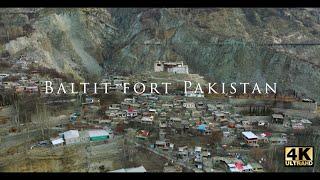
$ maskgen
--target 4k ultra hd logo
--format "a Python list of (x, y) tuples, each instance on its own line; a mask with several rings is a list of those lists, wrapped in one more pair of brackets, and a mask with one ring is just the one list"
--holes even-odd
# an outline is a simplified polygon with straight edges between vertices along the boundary
[(314, 164), (314, 152), (313, 147), (309, 147), (305, 146), (307, 147), (285, 147), (285, 152), (284, 150), (285, 156), (285, 166), (288, 167), (312, 167)]

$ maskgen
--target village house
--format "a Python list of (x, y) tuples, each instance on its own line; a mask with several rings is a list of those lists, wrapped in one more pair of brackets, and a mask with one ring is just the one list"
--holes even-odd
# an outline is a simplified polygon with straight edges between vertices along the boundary
[(220, 163), (225, 166), (227, 172), (252, 172), (252, 166), (249, 164), (245, 165), (245, 164), (242, 160), (235, 157), (222, 157), (216, 156), (218, 157), (213, 157), (213, 163), (216, 164), (220, 164)]
[(269, 142), (273, 145), (283, 145), (287, 144), (288, 141), (286, 137), (273, 136), (269, 138)]
[(151, 107), (148, 111), (148, 113), (152, 116), (156, 115), (157, 114), (157, 110), (152, 108)]
[(301, 119), (300, 121), (304, 126), (306, 128), (310, 128), (312, 124), (312, 122), (310, 120), (306, 119)]
[(21, 85), (17, 82), (5, 81), (3, 82), (2, 83), (3, 87), (4, 85), (4, 89), (13, 89), (15, 87)]
[(181, 123), (182, 119), (179, 117), (170, 117), (169, 120), (170, 123)]
[(263, 132), (262, 134), (257, 135), (258, 139), (258, 143), (261, 144), (268, 144), (269, 143), (269, 139), (268, 138), (270, 137), (266, 136)]
[(188, 147), (186, 146), (182, 146), (184, 147), (178, 147), (177, 158), (182, 159), (184, 159), (188, 157), (188, 152), (189, 154), (188, 149)]
[(185, 102), (184, 104), (183, 102), (183, 107), (187, 109), (195, 109), (196, 107), (194, 102)]
[(59, 146), (63, 146), (64, 141), (63, 138), (59, 137), (55, 138), (51, 138), (50, 140), (52, 145), (56, 147)]
[(300, 131), (305, 129), (304, 125), (300, 122), (292, 122), (292, 127), (293, 131)]
[(232, 172), (253, 172), (253, 168), (252, 168), (251, 164), (244, 165), (244, 163), (242, 162), (237, 162), (233, 164), (228, 164), (229, 171)]
[(38, 93), (39, 91), (39, 90), (38, 86), (34, 86), (36, 85), (32, 86), (26, 86), (24, 92), (32, 94)]
[(170, 145), (171, 144), (163, 140), (157, 140), (155, 143), (155, 147), (163, 150), (168, 150)]
[(119, 104), (112, 104), (110, 105), (109, 106), (109, 110), (120, 110), (121, 109), (121, 105)]
[(196, 106), (197, 110), (203, 110), (207, 109), (207, 106), (201, 101), (197, 103)]
[(269, 126), (269, 122), (266, 120), (259, 120), (258, 123), (258, 127), (265, 128)]
[(245, 130), (252, 130), (253, 128), (252, 121), (247, 120), (243, 120), (242, 122), (241, 120), (242, 125)]
[(118, 110), (109, 110), (109, 109), (105, 111), (105, 115), (111, 118), (112, 117), (116, 117), (116, 116), (118, 112)]
[(159, 127), (160, 129), (164, 129), (167, 128), (167, 123), (165, 122), (159, 122)]
[(164, 111), (160, 113), (160, 117), (162, 117), (162, 118), (167, 116), (167, 112)]
[(201, 154), (202, 157), (205, 158), (211, 158), (211, 153), (208, 149), (204, 148), (203, 147)]
[(99, 129), (95, 129), (93, 130), (89, 130), (88, 133), (90, 140), (91, 141), (104, 141), (109, 139), (110, 137), (109, 133), (105, 130)]
[(284, 118), (282, 114), (272, 114), (272, 123), (281, 124), (283, 124), (284, 120)]
[(216, 111), (212, 113), (213, 116), (215, 121), (220, 121), (221, 119), (225, 119), (226, 117), (226, 115), (222, 112)]
[(196, 168), (201, 169), (203, 168), (203, 163), (201, 153), (202, 155), (201, 151), (202, 153), (202, 148), (198, 146), (196, 146), (194, 150), (194, 156), (195, 154), (194, 163), (196, 167)]
[(217, 110), (218, 110), (222, 111), (226, 109), (226, 105), (222, 104), (217, 104), (216, 106)]
[(125, 110), (126, 116), (132, 118), (139, 116), (138, 115), (138, 111), (132, 108), (127, 108), (129, 109)]
[(63, 137), (65, 141), (66, 145), (71, 144), (79, 143), (80, 141), (80, 136), (78, 130), (70, 130), (68, 131), (67, 131), (63, 133)]
[(148, 96), (148, 100), (153, 101), (158, 101), (159, 99), (160, 98), (156, 95), (150, 94), (152, 95)]
[(264, 172), (262, 165), (258, 163), (254, 162), (250, 163), (250, 164), (252, 168), (253, 172)]
[(252, 146), (258, 146), (258, 138), (253, 132), (249, 131), (244, 131), (246, 132), (242, 132), (242, 135), (244, 140), (247, 145)]
[(186, 91), (184, 94), (185, 97), (189, 97), (193, 98), (191, 97), (203, 98), (204, 97), (204, 93), (202, 93), (199, 91), (194, 92), (196, 91)]
[(176, 108), (178, 110), (183, 108), (182, 104), (180, 103), (175, 102), (173, 105), (175, 110)]
[(165, 103), (164, 103), (160, 106), (164, 109), (169, 109), (173, 108), (173, 104)]
[(215, 104), (207, 104), (208, 111), (212, 112), (217, 110), (217, 108)]
[(126, 98), (122, 101), (127, 104), (130, 104), (133, 103), (131, 104), (136, 103), (136, 99), (134, 98)]
[(295, 131), (298, 131), (306, 129), (306, 128), (310, 128), (312, 124), (313, 123), (309, 120), (307, 119), (303, 119), (299, 120), (291, 120), (292, 129)]
[(137, 130), (136, 137), (137, 138), (141, 140), (145, 140), (150, 136), (150, 132), (146, 130), (139, 130), (138, 132)]
[(235, 127), (237, 132), (242, 132), (247, 130), (243, 127), (244, 126), (240, 124), (236, 124)]
[(141, 123), (144, 124), (152, 125), (153, 123), (154, 117), (152, 116), (145, 116), (141, 118)]

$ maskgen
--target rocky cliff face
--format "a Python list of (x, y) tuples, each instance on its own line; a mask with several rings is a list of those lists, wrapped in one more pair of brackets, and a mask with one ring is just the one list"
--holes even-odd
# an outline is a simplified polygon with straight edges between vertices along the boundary
[(320, 94), (319, 86), (320, 82), (319, 59), (320, 22), (319, 9), (137, 9), (114, 9), (109, 11), (114, 19), (115, 25), (123, 30), (122, 47), (116, 50), (111, 58), (105, 61), (120, 71), (133, 72), (145, 71), (152, 68), (154, 61), (161, 60), (176, 61), (183, 60), (190, 66), (191, 72), (201, 74), (211, 80), (227, 82), (278, 82), (279, 91), (296, 91), (296, 93), (318, 99)]
[(166, 9), (119, 8), (115, 9), (44, 9), (39, 11), (36, 17), (25, 16), (21, 14), (17, 15), (2, 12), (1, 21), (4, 25), (16, 23), (31, 24), (34, 30), (28, 35), (16, 33), (17, 38), (12, 39), (1, 47), (13, 55), (23, 53), (38, 59), (47, 66), (54, 67), (60, 71), (69, 72), (80, 78), (99, 75), (103, 72), (134, 73), (145, 71), (152, 71), (153, 63), (158, 60), (177, 61), (185, 61), (190, 67), (191, 72), (203, 75), (210, 80), (229, 82), (234, 81), (251, 82), (255, 81), (266, 82), (277, 82), (280, 91), (293, 90), (300, 94), (319, 100), (320, 90), (320, 50), (320, 9), (314, 9), (176, 9)]
[[(26, 56), (28, 60), (36, 60), (44, 66), (58, 70), (60, 72), (73, 74), (78, 79), (88, 78), (92, 76), (99, 76), (103, 70), (104, 52), (108, 50), (106, 46), (106, 41), (112, 41), (113, 35), (108, 30), (107, 24), (112, 24), (111, 17), (107, 10), (103, 9), (37, 9), (33, 10), (27, 9), (17, 9), (15, 13), (12, 9), (2, 9), (1, 16), (1, 21), (5, 29), (10, 33), (15, 28), (28, 25), (32, 28), (29, 33), (21, 33), (21, 36), (13, 37), (9, 35), (10, 41), (3, 45), (3, 49), (10, 53), (12, 58), (16, 58), (20, 55)], [(18, 23), (14, 21), (18, 19), (23, 19)]]

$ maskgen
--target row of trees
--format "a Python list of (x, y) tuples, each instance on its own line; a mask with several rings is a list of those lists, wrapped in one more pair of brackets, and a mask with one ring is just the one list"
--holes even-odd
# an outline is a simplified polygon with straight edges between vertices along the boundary
[(268, 106), (261, 106), (263, 107), (257, 106), (251, 106), (250, 104), (249, 109), (248, 109), (241, 111), (241, 114), (247, 116), (247, 115), (252, 116), (268, 116), (274, 113), (272, 109)]

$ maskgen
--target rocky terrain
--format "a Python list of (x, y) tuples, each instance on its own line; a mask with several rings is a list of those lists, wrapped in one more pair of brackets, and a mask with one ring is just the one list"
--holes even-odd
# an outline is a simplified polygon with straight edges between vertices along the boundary
[(153, 63), (160, 60), (173, 61), (185, 61), (190, 67), (191, 73), (198, 73), (210, 81), (239, 82), (278, 82), (278, 92), (292, 93), (293, 90), (301, 96), (319, 100), (320, 90), (320, 9), (218, 9), (214, 8), (196, 9), (178, 9), (110, 8), (106, 9), (0, 9), (0, 50), (2, 55), (10, 53), (10, 59), (17, 59), (20, 55), (24, 55), (60, 72), (72, 74), (76, 79), (93, 78), (105, 72), (110, 73), (114, 72), (127, 74), (153, 70)]

